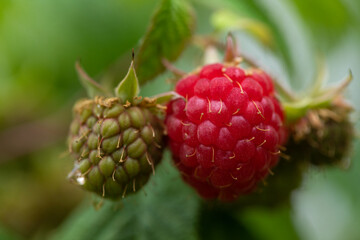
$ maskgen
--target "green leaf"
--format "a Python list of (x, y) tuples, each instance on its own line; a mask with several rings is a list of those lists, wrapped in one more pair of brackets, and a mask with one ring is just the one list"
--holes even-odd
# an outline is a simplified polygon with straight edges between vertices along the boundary
[(96, 96), (106, 96), (110, 95), (106, 92), (106, 90), (102, 88), (102, 86), (90, 77), (83, 69), (80, 64), (80, 62), (76, 62), (75, 67), (78, 74), (80, 80), (84, 88), (86, 89), (88, 97), (93, 98)]
[(134, 66), (134, 62), (132, 59), (132, 61), (127, 74), (125, 77), (118, 85), (115, 89), (115, 95), (121, 99), (125, 102), (127, 101), (131, 102), (132, 101), (134, 97), (138, 96), (138, 95), (140, 91), (138, 79), (136, 75), (136, 72)]
[(165, 70), (162, 59), (166, 59), (169, 61), (175, 61), (179, 56), (191, 38), (194, 26), (194, 17), (192, 11), (185, 0), (162, 0), (161, 5), (155, 13), (151, 21), (150, 26), (145, 36), (142, 41), (139, 52), (137, 56), (137, 72), (139, 77), (140, 85), (155, 77)]
[(199, 199), (194, 191), (184, 184), (178, 172), (170, 162), (163, 162), (156, 170), (156, 174), (151, 179), (149, 183), (144, 187), (144, 191), (140, 191), (136, 195), (128, 196), (121, 202), (116, 202), (106, 201), (103, 207), (96, 211), (90, 204), (85, 204), (67, 220), (54, 237), (54, 240), (62, 240), (72, 239), (83, 240), (100, 239), (104, 240), (131, 239), (144, 239), (155, 240), (182, 239), (187, 240), (196, 239), (196, 221), (199, 204)]

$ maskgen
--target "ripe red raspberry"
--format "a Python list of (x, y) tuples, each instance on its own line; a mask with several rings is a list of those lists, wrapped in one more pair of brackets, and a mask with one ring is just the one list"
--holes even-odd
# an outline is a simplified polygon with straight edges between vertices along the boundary
[(272, 80), (267, 74), (260, 70), (255, 69), (247, 72), (239, 67), (227, 66), (219, 63), (204, 66), (201, 70), (182, 79), (176, 85), (176, 92), (183, 96), (184, 98), (174, 100), (168, 104), (166, 123), (169, 139), (174, 161), (181, 173), (184, 180), (196, 189), (203, 198), (212, 199), (217, 198), (224, 201), (230, 201), (236, 199), (239, 195), (249, 193), (256, 187), (257, 183), (268, 175), (269, 169), (278, 162), (279, 145), (283, 143), (285, 132), (283, 126), (284, 116), (283, 111), (279, 103), (275, 98)]

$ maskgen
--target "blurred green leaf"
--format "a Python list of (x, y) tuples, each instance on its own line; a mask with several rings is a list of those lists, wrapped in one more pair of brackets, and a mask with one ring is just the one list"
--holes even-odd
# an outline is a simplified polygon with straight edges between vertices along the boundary
[(339, 0), (319, 0), (315, 1), (309, 0), (287, 0), (297, 8), (298, 12), (301, 16), (304, 21), (307, 25), (308, 30), (311, 32), (311, 36), (318, 47), (324, 49), (324, 48), (333, 46), (341, 39), (341, 35), (346, 33), (351, 22), (353, 20), (347, 7), (345, 4), (345, 1)]
[(65, 148), (64, 143), (61, 146), (49, 148), (6, 163), (0, 163), (0, 240), (7, 239), (2, 237), (1, 223), (10, 230), (5, 232), (15, 236), (19, 236), (28, 239), (45, 239), (43, 238), (32, 238), (33, 235), (46, 235), (60, 224), (68, 215), (69, 211), (73, 209), (82, 199), (83, 193), (75, 186), (66, 181), (66, 175), (72, 166), (72, 162), (67, 158), (58, 158)]
[(297, 223), (297, 227), (303, 239), (335, 240), (340, 239), (348, 240), (359, 239), (360, 235), (360, 229), (358, 228), (360, 221), (360, 189), (358, 186), (360, 167), (358, 160), (360, 159), (360, 142), (358, 138), (354, 143), (354, 151), (351, 157), (353, 161), (349, 169), (329, 168), (323, 169), (313, 168), (305, 182), (303, 188), (298, 192), (293, 205), (294, 219)]
[(196, 235), (196, 219), (199, 203), (199, 199), (192, 190), (181, 181), (179, 174), (169, 162), (163, 162), (156, 170), (156, 174), (146, 186), (144, 190), (147, 194), (140, 192), (135, 195), (126, 197), (122, 202), (106, 202), (100, 210), (96, 211), (93, 207), (86, 204), (77, 212), (73, 214), (56, 235), (53, 239), (60, 240), (74, 239), (81, 240), (100, 239), (104, 240), (117, 239), (152, 239), (156, 240), (181, 239), (188, 240), (195, 239)]
[(4, 229), (1, 225), (0, 227), (0, 239), (3, 240), (18, 240), (23, 239), (18, 236), (14, 234), (6, 229)]
[[(0, 0), (0, 102), (5, 104), (0, 104), (0, 124), (14, 124), (32, 116), (37, 117), (45, 115), (72, 100), (72, 96), (79, 92), (80, 84), (74, 70), (74, 64), (80, 57), (84, 67), (91, 76), (98, 76), (108, 66), (120, 56), (136, 45), (142, 35), (146, 30), (146, 25), (151, 15), (151, 11), (156, 5), (156, 1), (140, 0), (133, 1), (123, 0), (97, 1), (93, 0), (65, 0), (59, 1), (37, 0), (28, 1), (18, 0)], [(126, 73), (122, 71), (122, 76)]]
[(243, 223), (251, 230), (254, 235), (260, 239), (267, 240), (286, 240), (290, 239), (294, 240), (299, 239), (299, 237), (292, 223), (291, 216), (291, 209), (287, 207), (282, 208), (271, 209), (265, 208), (248, 208), (241, 212), (239, 216)]
[(191, 37), (194, 26), (194, 16), (192, 11), (185, 0), (163, 0), (159, 8), (158, 8), (151, 21), (150, 26), (141, 44), (137, 57), (137, 71), (140, 83), (142, 84), (158, 75), (165, 70), (162, 60), (165, 59), (172, 61), (176, 60), (180, 55)]
[(199, 239), (207, 240), (230, 239), (252, 240), (259, 239), (253, 233), (248, 230), (246, 226), (234, 216), (232, 211), (228, 209), (226, 210), (223, 208), (218, 208), (205, 205), (205, 203), (202, 208), (199, 218)]
[(212, 17), (212, 23), (216, 30), (221, 31), (228, 31), (231, 29), (235, 29), (247, 31), (251, 34), (263, 44), (268, 47), (272, 47), (274, 43), (273, 42), (273, 38), (272, 33), (266, 24), (260, 21), (255, 20), (250, 18), (244, 18), (239, 16), (228, 10), (219, 10), (214, 13)]

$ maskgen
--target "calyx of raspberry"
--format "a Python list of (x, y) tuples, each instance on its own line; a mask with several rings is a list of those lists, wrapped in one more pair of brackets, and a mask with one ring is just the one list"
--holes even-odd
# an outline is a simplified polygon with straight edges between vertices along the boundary
[(71, 124), (68, 141), (69, 145), (69, 150), (74, 158), (74, 168), (69, 175), (69, 179), (80, 186), (105, 198), (111, 198), (115, 199), (137, 191), (145, 185), (151, 175), (155, 173), (155, 167), (161, 161), (164, 144), (164, 127), (161, 119), (165, 108), (161, 103), (172, 98), (174, 94), (170, 93), (151, 98), (138, 96), (139, 86), (132, 60), (130, 68), (126, 76), (117, 86), (113, 95), (104, 89), (87, 75), (77, 63), (77, 68), (79, 76), (89, 95), (90, 99), (82, 99), (75, 104), (73, 111), (74, 118)]
[(323, 87), (324, 77), (324, 67), (322, 63), (318, 71), (318, 75), (315, 80), (313, 84), (302, 95), (296, 94), (292, 92), (290, 96), (286, 97), (286, 100), (282, 102), (287, 118), (287, 123), (290, 124), (295, 122), (305, 116), (309, 110), (318, 109), (323, 109), (330, 108), (333, 104), (334, 99), (338, 98), (350, 83), (352, 79), (352, 74), (350, 70), (348, 75), (338, 86), (332, 87)]

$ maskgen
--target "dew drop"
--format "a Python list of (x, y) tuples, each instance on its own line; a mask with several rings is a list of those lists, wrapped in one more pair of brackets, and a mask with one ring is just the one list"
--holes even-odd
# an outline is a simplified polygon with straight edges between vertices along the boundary
[(77, 183), (80, 185), (84, 185), (85, 183), (85, 178), (82, 176), (80, 176), (76, 178)]

